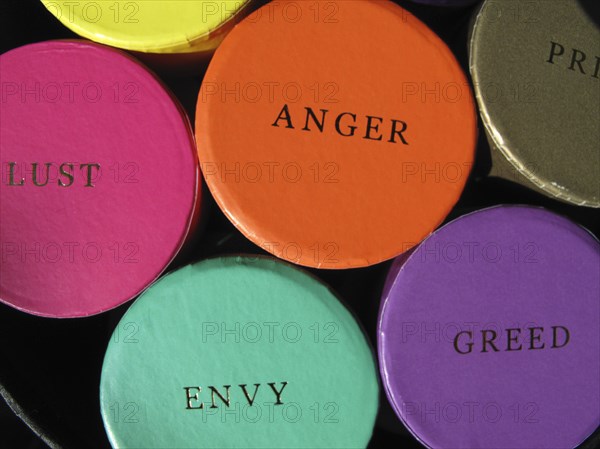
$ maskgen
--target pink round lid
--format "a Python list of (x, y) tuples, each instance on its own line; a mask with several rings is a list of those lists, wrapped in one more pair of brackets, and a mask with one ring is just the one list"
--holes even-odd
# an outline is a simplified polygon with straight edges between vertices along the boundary
[(126, 54), (101, 45), (80, 41), (51, 41), (22, 47), (0, 55), (1, 85), (0, 158), (2, 179), (0, 185), (0, 301), (26, 312), (49, 317), (81, 317), (99, 313), (117, 306), (136, 296), (158, 277), (177, 254), (191, 229), (198, 208), (199, 194), (199, 171), (190, 124), (181, 108), (152, 73)]

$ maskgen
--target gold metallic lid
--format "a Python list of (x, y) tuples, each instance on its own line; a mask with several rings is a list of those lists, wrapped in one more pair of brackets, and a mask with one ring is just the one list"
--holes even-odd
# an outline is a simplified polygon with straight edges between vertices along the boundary
[[(583, 0), (521, 1), (509, 0), (486, 0), (476, 14), (470, 40), (470, 68), (482, 118), (491, 144), (494, 164), (508, 160), (517, 176), (512, 179), (542, 191), (547, 195), (569, 203), (591, 207), (600, 207), (600, 31), (597, 20), (589, 14), (594, 9)], [(500, 171), (502, 177), (511, 177)]]

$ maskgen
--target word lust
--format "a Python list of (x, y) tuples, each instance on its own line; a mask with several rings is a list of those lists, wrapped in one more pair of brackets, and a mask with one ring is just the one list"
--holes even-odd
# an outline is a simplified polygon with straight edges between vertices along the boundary
[[(217, 400), (223, 403), (227, 407), (231, 407), (231, 385), (223, 385), (221, 391), (214, 386), (209, 386), (211, 402), (210, 409), (218, 408)], [(202, 387), (198, 386), (192, 386), (188, 387), (184, 387), (186, 402), (186, 410), (193, 410), (204, 409), (204, 402), (200, 402), (200, 395), (202, 391)], [(284, 403), (281, 397), (284, 390), (288, 383), (286, 382), (280, 382), (281, 385), (280, 389), (277, 389), (276, 382), (267, 383), (268, 389), (262, 388), (268, 393), (274, 395), (275, 400), (274, 405), (281, 405)], [(252, 394), (250, 394), (247, 383), (238, 385), (242, 394), (249, 406), (253, 406), (259, 390), (262, 384), (254, 384)]]
[(565, 326), (551, 326), (551, 341), (548, 341), (549, 338), (544, 339), (544, 327), (527, 327), (526, 330), (518, 328), (511, 328), (505, 329), (506, 337), (503, 339), (498, 338), (498, 333), (494, 330), (481, 330), (479, 338), (475, 339), (473, 331), (463, 331), (458, 333), (455, 337), (453, 343), (454, 350), (459, 354), (471, 354), (476, 346), (477, 351), (483, 353), (504, 351), (541, 350), (546, 348), (557, 349), (563, 348), (570, 342), (570, 332)]
[[(100, 165), (96, 163), (64, 163), (60, 164), (48, 163), (38, 163), (36, 162), (31, 164), (31, 170), (22, 170), (31, 177), (31, 182), (34, 186), (41, 187), (49, 185), (50, 181), (55, 181), (59, 187), (70, 187), (75, 184), (76, 180), (82, 178), (82, 183), (84, 187), (94, 187), (94, 181), (100, 169)], [(26, 185), (30, 182), (24, 175), (25, 173), (19, 175), (15, 173), (16, 162), (7, 162), (8, 174), (6, 185), (11, 186), (20, 187)], [(57, 168), (58, 172), (56, 176), (51, 176), (51, 168)]]
[[(404, 145), (409, 145), (405, 135), (408, 127), (407, 123), (403, 121), (391, 119), (386, 122), (386, 126), (384, 126), (384, 119), (380, 117), (367, 115), (362, 119), (363, 127), (357, 125), (358, 119), (357, 114), (349, 112), (343, 112), (338, 114), (335, 119), (327, 120), (329, 110), (325, 109), (320, 109), (318, 114), (311, 107), (305, 107), (305, 113), (302, 120), (304, 125), (300, 130), (309, 132), (317, 130), (321, 133), (325, 132), (326, 124), (333, 120), (334, 122), (333, 128), (338, 135), (345, 137), (354, 137), (358, 129), (361, 128), (360, 134), (364, 140), (385, 141), (389, 143), (396, 143), (400, 142)], [(270, 126), (279, 128), (281, 124), (287, 129), (296, 129), (294, 123), (299, 117), (293, 119), (289, 107), (285, 104), (276, 119)]]
[[(598, 79), (600, 78), (600, 56), (595, 56), (593, 61), (585, 52), (572, 48), (570, 51), (570, 57), (566, 58), (564, 62), (568, 70), (575, 71), (585, 75), (591, 75), (591, 77)], [(546, 62), (552, 64), (556, 64), (555, 59), (559, 62), (563, 61), (563, 57), (565, 56), (565, 47), (559, 43), (551, 41), (550, 55)]]

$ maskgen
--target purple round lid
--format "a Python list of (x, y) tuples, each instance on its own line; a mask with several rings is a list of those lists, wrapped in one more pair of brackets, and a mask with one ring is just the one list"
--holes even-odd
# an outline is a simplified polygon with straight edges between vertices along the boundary
[(432, 448), (574, 448), (594, 432), (600, 423), (600, 249), (598, 242), (589, 232), (566, 219), (540, 208), (516, 206), (499, 206), (464, 216), (446, 225), (428, 238), (407, 257), (396, 260), (386, 281), (378, 325), (379, 355), (384, 386), (393, 408), (410, 431), (426, 446)]
[(481, 0), (412, 0), (413, 2), (418, 3), (431, 5), (440, 6), (460, 7), (473, 4)]

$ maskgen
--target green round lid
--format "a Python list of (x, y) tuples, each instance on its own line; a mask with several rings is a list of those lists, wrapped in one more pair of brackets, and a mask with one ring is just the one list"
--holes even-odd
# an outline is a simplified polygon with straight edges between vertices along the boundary
[(379, 387), (373, 355), (362, 330), (350, 313), (320, 281), (289, 264), (269, 258), (232, 256), (203, 261), (168, 274), (146, 291), (128, 310), (113, 333), (104, 361), (100, 389), (101, 412), (111, 444), (116, 448), (359, 448), (368, 445), (377, 412)]

